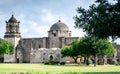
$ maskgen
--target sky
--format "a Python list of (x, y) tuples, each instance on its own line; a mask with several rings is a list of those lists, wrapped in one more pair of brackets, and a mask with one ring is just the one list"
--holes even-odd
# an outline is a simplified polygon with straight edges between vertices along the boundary
[[(47, 37), (48, 35), (48, 31), (49, 31), (51, 26), (59, 20), (60, 20), (67, 25), (72, 32), (72, 37), (82, 37), (86, 34), (80, 29), (74, 28), (74, 26), (75, 26), (73, 17), (76, 15), (77, 15), (76, 9), (81, 6), (86, 9), (88, 9), (90, 5), (94, 3), (95, 0), (3, 0), (1, 1), (0, 2), (0, 37), (3, 38), (4, 36), (6, 23), (4, 22), (9, 20), (12, 14), (13, 13), (17, 20), (20, 21), (20, 31), (23, 38), (32, 38)], [(116, 41), (119, 42), (119, 40)], [(111, 1), (113, 0), (109, 0)]]

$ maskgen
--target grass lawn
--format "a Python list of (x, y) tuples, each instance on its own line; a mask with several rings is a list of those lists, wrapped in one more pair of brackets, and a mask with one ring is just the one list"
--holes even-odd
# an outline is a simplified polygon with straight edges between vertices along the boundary
[(60, 65), (52, 65), (36, 64), (2, 64), (1, 62), (0, 67), (0, 74), (120, 74), (120, 66), (108, 66), (110, 65), (104, 66), (95, 66), (97, 67), (92, 66), (88, 66), (72, 65), (62, 65), (64, 66)]

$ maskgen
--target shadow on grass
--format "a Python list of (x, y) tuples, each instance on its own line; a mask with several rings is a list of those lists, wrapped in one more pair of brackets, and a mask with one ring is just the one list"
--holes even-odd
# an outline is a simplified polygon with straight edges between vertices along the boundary
[[(59, 73), (59, 74), (120, 74), (120, 72), (83, 72), (83, 73), (80, 72), (63, 72), (63, 73)], [(28, 71), (27, 73), (10, 73), (10, 74), (52, 74), (47, 72), (46, 73), (40, 73), (41, 72), (29, 73)], [(2, 74), (6, 74), (6, 73), (2, 73)], [(1, 74), (1, 73), (0, 73)]]
[(86, 73), (81, 73), (84, 74), (120, 74), (120, 72), (84, 72)]
[(86, 72), (82, 73), (76, 72), (70, 72), (66, 73), (60, 73), (63, 74), (120, 74), (120, 72)]

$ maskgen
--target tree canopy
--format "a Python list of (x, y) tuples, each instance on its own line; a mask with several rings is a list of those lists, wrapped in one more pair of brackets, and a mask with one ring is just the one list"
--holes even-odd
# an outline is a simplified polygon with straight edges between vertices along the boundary
[(0, 54), (8, 53), (12, 53), (14, 48), (13, 44), (0, 38)]
[(76, 64), (78, 62), (76, 60), (81, 56), (88, 58), (86, 59), (87, 61), (90, 56), (93, 56), (95, 61), (95, 66), (97, 63), (97, 56), (100, 55), (104, 56), (107, 55), (113, 55), (115, 53), (115, 49), (111, 42), (107, 39), (101, 39), (97, 37), (93, 36), (87, 36), (83, 37), (77, 40), (73, 41), (71, 45), (69, 46), (64, 46), (61, 51), (62, 55), (64, 56), (68, 56), (73, 57), (73, 58), (75, 61)]
[(93, 36), (86, 36), (82, 38), (81, 38), (79, 42), (78, 41), (78, 46), (77, 44), (79, 51), (80, 49), (80, 54), (85, 57), (88, 57), (93, 56), (95, 60), (95, 66), (97, 63), (97, 55), (104, 55), (102, 56), (107, 55), (113, 55), (115, 53), (115, 49), (111, 42), (108, 41), (108, 39), (101, 39), (97, 37)]
[(96, 0), (95, 3), (90, 6), (89, 5), (89, 9), (85, 9), (81, 7), (80, 7), (77, 9), (78, 15), (75, 16), (75, 25), (76, 23), (75, 27), (77, 28), (81, 28), (89, 35), (93, 35), (97, 36), (101, 38), (105, 38), (112, 37), (112, 39), (114, 39), (118, 37), (120, 37), (120, 0), (113, 0), (114, 3), (111, 3), (107, 0)]
[(78, 53), (80, 52), (78, 48), (77, 49), (78, 40), (74, 40), (70, 46), (64, 46), (61, 51), (62, 55), (65, 56), (69, 56), (73, 58), (75, 62), (76, 63), (77, 63), (77, 59), (78, 59), (80, 54)]

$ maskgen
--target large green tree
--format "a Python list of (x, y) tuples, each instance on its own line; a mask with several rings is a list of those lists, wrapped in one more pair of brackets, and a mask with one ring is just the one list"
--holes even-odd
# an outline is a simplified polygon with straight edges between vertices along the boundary
[(111, 42), (108, 41), (108, 39), (101, 39), (97, 37), (93, 36), (86, 36), (82, 38), (81, 39), (78, 44), (78, 46), (77, 44), (79, 51), (80, 49), (80, 54), (85, 57), (90, 58), (88, 57), (93, 56), (95, 61), (94, 65), (96, 66), (97, 62), (97, 56), (100, 55), (104, 55), (102, 56), (107, 55), (112, 55), (116, 52), (115, 51), (114, 47)]
[(89, 5), (89, 9), (87, 9), (80, 7), (77, 9), (78, 15), (75, 16), (75, 25), (76, 23), (75, 27), (80, 28), (82, 28), (86, 33), (90, 35), (94, 35), (99, 37), (101, 38), (105, 38), (112, 37), (112, 39), (114, 39), (118, 37), (120, 37), (120, 0), (113, 0), (113, 3), (110, 3), (109, 0), (96, 0), (95, 3), (90, 6)]
[(80, 56), (79, 51), (80, 53), (79, 49), (77, 49), (78, 40), (74, 40), (70, 46), (64, 46), (61, 51), (62, 55), (65, 56), (69, 56), (73, 58), (75, 62), (76, 64), (77, 62), (77, 60)]
[(8, 53), (12, 53), (14, 48), (13, 44), (7, 41), (0, 38), (0, 54)]

